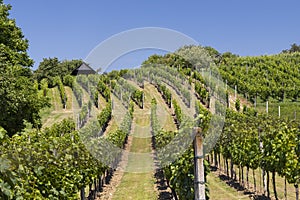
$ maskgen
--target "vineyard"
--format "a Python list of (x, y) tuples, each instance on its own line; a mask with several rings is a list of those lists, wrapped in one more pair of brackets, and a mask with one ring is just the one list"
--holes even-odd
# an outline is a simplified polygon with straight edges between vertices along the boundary
[[(222, 54), (210, 47), (192, 46), (184, 46), (174, 52), (163, 55), (152, 55), (137, 69), (114, 70), (98, 74), (94, 71), (90, 74), (72, 74), (83, 64), (83, 60), (60, 61), (56, 58), (43, 59), (36, 71), (31, 71), (27, 66), (31, 66), (33, 62), (26, 53), (28, 46), (19, 29), (15, 27), (14, 20), (6, 19), (6, 33), (14, 32), (12, 40), (0, 45), (1, 54), (0, 91), (1, 102), (0, 139), (0, 199), (6, 200), (17, 199), (78, 199), (82, 200), (123, 199), (178, 199), (182, 200), (199, 199), (294, 199), (299, 200), (300, 168), (300, 101), (300, 53), (285, 51), (280, 54), (248, 57), (242, 57), (229, 53)], [(9, 8), (1, 4), (1, 10), (7, 17)]]
[[(194, 199), (194, 151), (191, 139), (182, 144), (186, 149), (178, 158), (171, 162), (167, 161), (173, 155), (165, 156), (169, 153), (169, 144), (177, 144), (184, 136), (181, 132), (189, 132), (191, 127), (186, 109), (193, 109), (197, 119), (194, 123), (205, 133), (207, 138), (212, 137), (208, 129), (212, 115), (209, 109), (212, 97), (210, 92), (220, 90), (215, 81), (208, 84), (204, 73), (191, 70), (188, 75), (176, 68), (166, 67), (157, 69), (147, 66), (137, 70), (129, 71), (123, 76), (95, 75), (74, 77), (67, 75), (62, 79), (57, 76), (49, 87), (46, 79), (41, 80), (38, 86), (39, 94), (52, 100), (51, 107), (43, 110), (44, 124), (42, 129), (33, 129), (29, 122), (21, 134), (10, 138), (6, 137), (4, 128), (1, 133), (1, 175), (1, 199), (87, 199), (101, 198), (101, 191), (105, 191), (114, 178), (115, 170), (123, 158), (122, 148), (129, 148), (133, 151), (144, 152), (143, 148), (148, 148), (145, 152), (154, 152), (162, 167), (162, 179), (168, 190), (168, 198), (187, 199)], [(251, 90), (265, 83), (256, 81), (254, 86), (251, 78), (265, 70), (278, 75), (290, 80), (299, 78), (291, 72), (290, 78), (285, 76), (286, 68), (279, 67), (288, 60), (297, 66), (297, 53), (288, 59), (284, 56), (265, 58), (245, 58), (246, 62), (239, 58), (235, 60), (224, 60), (220, 68), (220, 73), (228, 84), (228, 94), (232, 95), (234, 86), (238, 85), (239, 98), (249, 102), (240, 110), (240, 105), (228, 108), (220, 102), (215, 103), (214, 113), (226, 112), (226, 119), (220, 138), (211, 151), (207, 151), (204, 162), (206, 189), (206, 200), (215, 195), (209, 188), (219, 188), (231, 186), (220, 186), (222, 181), (217, 182), (217, 176), (224, 177), (223, 183), (235, 182), (242, 189), (257, 197), (261, 195), (276, 199), (291, 198), (298, 198), (300, 137), (299, 132), (299, 124), (295, 121), (268, 115), (255, 109), (254, 104), (258, 106), (259, 102), (271, 98), (279, 102), (286, 101), (297, 102), (297, 86), (293, 88), (290, 82), (283, 80), (282, 94), (276, 80), (268, 80), (267, 86), (279, 88), (277, 93), (265, 94), (266, 89)], [(139, 177), (126, 172), (120, 180), (120, 184), (115, 190), (115, 199), (121, 198), (126, 189), (145, 191), (145, 188), (129, 185), (135, 179), (155, 179), (152, 173), (143, 174)], [(145, 131), (136, 129), (138, 123), (151, 125), (147, 137), (153, 139), (140, 138), (135, 135), (147, 135)], [(136, 159), (129, 157), (126, 164), (129, 169), (136, 167)], [(126, 113), (116, 117), (113, 110), (122, 106)], [(151, 171), (154, 160), (147, 158), (144, 167)], [(145, 122), (138, 113), (151, 113)], [(154, 190), (148, 198), (161, 194), (159, 190)], [(243, 76), (245, 66), (249, 67), (249, 76)], [(163, 109), (165, 117), (157, 116), (162, 114), (158, 107)], [(263, 67), (270, 65), (263, 62), (273, 62), (273, 67)], [(274, 70), (275, 62), (279, 65), (278, 71)], [(172, 149), (173, 153), (180, 153), (179, 149)], [(142, 193), (137, 193), (136, 199), (141, 198)], [(115, 129), (108, 124), (117, 124)], [(145, 183), (150, 189), (152, 184)], [(232, 68), (227, 68), (229, 61)], [(291, 188), (296, 188), (296, 194)], [(209, 145), (203, 148), (210, 149)], [(258, 62), (259, 68), (254, 64)], [(213, 71), (207, 74), (217, 73)], [(297, 80), (293, 84), (298, 85)]]
[[(20, 23), (33, 25), (39, 21), (39, 28), (28, 27), (25, 31), (38, 40), (29, 43), (14, 19), (10, 18), (11, 5), (0, 2), (0, 200), (121, 200), (126, 199), (193, 200), (236, 200), (240, 199), (263, 200), (300, 200), (300, 45), (292, 44), (290, 48), (273, 55), (242, 56), (227, 52), (220, 53), (215, 48), (196, 45), (182, 46), (182, 34), (176, 31), (167, 30), (177, 35), (176, 39), (164, 36), (165, 29), (142, 28), (114, 35), (92, 50), (87, 59), (61, 60), (44, 55), (45, 51), (52, 52), (54, 44), (49, 44), (57, 35), (52, 31), (64, 26), (59, 36), (73, 31), (71, 37), (65, 39), (55, 38), (61, 46), (57, 56), (64, 57), (72, 54), (60, 55), (65, 45), (78, 55), (94, 40), (89, 23), (96, 27), (93, 20), (99, 13), (105, 16), (109, 6), (93, 14), (93, 1), (84, 10), (76, 3), (69, 9), (62, 9), (69, 6), (62, 2), (58, 9), (47, 4), (47, 12), (55, 8), (55, 15), (50, 15), (56, 22), (52, 24), (44, 10), (29, 10), (25, 2), (12, 16), (22, 16), (22, 10), (27, 11)], [(142, 25), (141, 16), (147, 19), (149, 11), (131, 12), (131, 7), (140, 8), (126, 5), (120, 9), (129, 13), (120, 17), (114, 9), (114, 29), (105, 29), (112, 23), (101, 23), (102, 32), (118, 30), (118, 21), (134, 23), (137, 18)], [(161, 54), (151, 55), (137, 67), (129, 66), (122, 70), (119, 62), (127, 56), (138, 55), (137, 50), (152, 50), (156, 48)], [(205, 14), (206, 9), (195, 13), (192, 8), (183, 15), (179, 15), (185, 7), (174, 4), (174, 8), (168, 17), (163, 16), (164, 22), (170, 19), (179, 24), (192, 14), (201, 24), (201, 19), (198, 14)], [(83, 32), (90, 35), (89, 41), (78, 41), (70, 46), (62, 44), (77, 37), (72, 25), (77, 24), (85, 21)], [(282, 21), (287, 26), (283, 29), (277, 19), (276, 28), (272, 29), (273, 9), (269, 3), (268, 17), (266, 29), (260, 35), (268, 30), (289, 30), (287, 25), (295, 24), (292, 17)], [(69, 15), (69, 10), (77, 14), (77, 7), (81, 9), (78, 23), (68, 23), (58, 14), (62, 12), (76, 20), (76, 15)], [(41, 43), (38, 55), (46, 56), (38, 63), (30, 57), (28, 49), (32, 47), (30, 54), (34, 55), (35, 49)], [(169, 9), (171, 4), (162, 2), (157, 7), (159, 12), (153, 12), (159, 17), (160, 11)], [(161, 40), (155, 46), (146, 42), (158, 33)], [(130, 39), (127, 34), (145, 32), (153, 31), (142, 38), (136, 35)], [(283, 11), (286, 5), (280, 8), (280, 20), (289, 15)], [(215, 6), (216, 15), (223, 10), (229, 11), (224, 5), (220, 10)], [(251, 30), (258, 30), (247, 23), (250, 41)], [(239, 34), (231, 25), (221, 27), (225, 34), (227, 26)], [(260, 17), (260, 9), (264, 7), (263, 3), (255, 13)], [(234, 14), (244, 10), (235, 6)], [(39, 9), (39, 2), (29, 8)], [(40, 15), (37, 20), (30, 15), (36, 13)], [(197, 26), (193, 26), (189, 31), (198, 31)], [(186, 41), (195, 40), (185, 35)], [(239, 46), (248, 47), (246, 41)], [(139, 16), (129, 19), (136, 12)], [(104, 46), (109, 49), (97, 51)], [(290, 9), (293, 16), (298, 13)], [(139, 42), (143, 47), (135, 47)], [(104, 61), (100, 65), (95, 60)], [(140, 4), (146, 8), (151, 5)], [(169, 53), (162, 54), (167, 48)], [(173, 18), (177, 14), (180, 20)], [(82, 45), (80, 50), (75, 45)], [(115, 41), (112, 46), (109, 41)], [(124, 54), (116, 56), (118, 52)], [(11, 1), (16, 4), (21, 2)]]

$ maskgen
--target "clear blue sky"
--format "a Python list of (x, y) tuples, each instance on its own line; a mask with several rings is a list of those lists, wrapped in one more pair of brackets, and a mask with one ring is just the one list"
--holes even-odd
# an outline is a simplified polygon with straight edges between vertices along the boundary
[[(22, 30), (30, 45), (29, 54), (36, 62), (35, 68), (44, 57), (57, 57), (61, 59), (84, 59), (95, 46), (112, 35), (134, 28), (147, 27), (162, 27), (176, 30), (190, 36), (204, 46), (211, 46), (222, 52), (229, 51), (241, 55), (250, 55), (273, 54), (287, 48), (293, 43), (300, 43), (300, 0), (218, 0), (195, 0), (191, 1), (175, 0), (122, 0), (118, 1), (112, 0), (48, 0), (3, 0), (12, 5), (11, 18), (15, 18), (18, 25)], [(138, 58), (131, 65), (139, 64)]]

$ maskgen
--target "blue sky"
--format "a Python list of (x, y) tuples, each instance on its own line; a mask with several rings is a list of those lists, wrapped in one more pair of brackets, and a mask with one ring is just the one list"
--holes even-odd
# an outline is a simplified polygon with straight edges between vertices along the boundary
[[(287, 48), (293, 43), (300, 43), (300, 0), (276, 0), (218, 0), (205, 1), (201, 0), (182, 1), (176, 0), (130, 0), (126, 1), (104, 0), (89, 0), (85, 1), (73, 0), (53, 0), (49, 1), (33, 0), (3, 0), (12, 5), (11, 17), (16, 19), (17, 24), (22, 30), (30, 45), (29, 54), (36, 62), (35, 68), (43, 58), (54, 57), (61, 59), (84, 59), (95, 46), (113, 35), (133, 28), (150, 27), (161, 27), (176, 30), (189, 36), (204, 46), (211, 46), (222, 52), (229, 51), (241, 55), (250, 55), (273, 54)], [(155, 51), (145, 51), (147, 52), (128, 55), (115, 62), (114, 65), (129, 65), (136, 66), (150, 54)]]

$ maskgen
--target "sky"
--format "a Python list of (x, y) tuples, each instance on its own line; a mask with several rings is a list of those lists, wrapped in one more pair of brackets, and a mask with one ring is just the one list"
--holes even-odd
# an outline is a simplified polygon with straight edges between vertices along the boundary
[[(12, 5), (10, 17), (16, 19), (16, 23), (22, 30), (30, 45), (28, 52), (30, 56), (35, 62), (34, 69), (38, 67), (43, 58), (56, 57), (61, 60), (68, 59), (85, 59), (96, 46), (116, 34), (133, 29), (147, 27), (159, 27), (174, 30), (184, 34), (193, 39), (203, 46), (211, 46), (222, 53), (227, 51), (244, 56), (249, 56), (267, 54), (276, 54), (289, 47), (293, 43), (300, 44), (300, 0), (294, 0), (212, 0), (192, 0), (188, 1), (178, 0), (122, 0), (118, 1), (112, 0), (48, 0), (4, 0), (4, 3)], [(137, 66), (150, 55), (154, 53), (165, 53), (164, 51), (148, 50), (141, 52), (130, 52), (113, 61), (111, 65), (128, 67)]]

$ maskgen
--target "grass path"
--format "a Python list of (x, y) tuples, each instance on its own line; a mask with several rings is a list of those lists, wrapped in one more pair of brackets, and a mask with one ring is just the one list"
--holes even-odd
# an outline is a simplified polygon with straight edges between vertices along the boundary
[(150, 84), (145, 84), (145, 88), (144, 91), (149, 94), (151, 95), (151, 99), (154, 98), (156, 99), (157, 103), (157, 112), (158, 118), (163, 129), (167, 131), (176, 131), (177, 128), (174, 122), (171, 111), (167, 105), (166, 104), (161, 95), (160, 95), (155, 87), (156, 86), (154, 86)]
[[(147, 199), (159, 199), (160, 193), (160, 189), (159, 185), (160, 183), (155, 175), (157, 169), (154, 159), (154, 151), (152, 147), (152, 136), (150, 124), (151, 101), (154, 96), (162, 107), (166, 106), (159, 94), (154, 86), (148, 84), (145, 88), (145, 99), (144, 110), (135, 105), (132, 128), (128, 138), (127, 144), (125, 146), (125, 150), (123, 153), (122, 158), (109, 184), (104, 186), (103, 191), (100, 195), (99, 200), (104, 200), (133, 199), (142, 200)], [(115, 114), (114, 121), (122, 121), (122, 115), (120, 115), (122, 107), (121, 102), (113, 96)], [(170, 118), (167, 126), (169, 131), (176, 129), (170, 113), (166, 113)], [(163, 109), (167, 112), (168, 108), (167, 107)], [(165, 188), (163, 192), (167, 193), (168, 192)]]
[(45, 110), (41, 112), (43, 128), (48, 127), (54, 124), (55, 123), (59, 122), (66, 118), (71, 118), (73, 117), (72, 106), (72, 101), (73, 99), (72, 92), (71, 88), (67, 87), (65, 87), (68, 100), (67, 101), (67, 108), (65, 111), (63, 108), (63, 104), (62, 106), (61, 100), (57, 86), (53, 88), (49, 89), (50, 90), (48, 94), (51, 100), (51, 108), (45, 108)]
[[(149, 199), (157, 199), (158, 194), (155, 188), (154, 168), (153, 151), (151, 145), (150, 113), (151, 106), (145, 104), (144, 109), (141, 109), (136, 106), (135, 107), (132, 130), (129, 136), (129, 140), (131, 144), (129, 149), (128, 160), (121, 182), (113, 195), (113, 200), (123, 200), (125, 196), (127, 200), (128, 199), (140, 200)], [(145, 98), (145, 102), (151, 102), (151, 97), (146, 91)]]
[(66, 110), (72, 110), (73, 108), (73, 93), (72, 88), (68, 87), (69, 86), (64, 86), (67, 98), (66, 106)]
[(218, 178), (216, 173), (212, 172), (208, 175), (207, 180), (209, 184), (210, 195), (210, 199), (213, 200), (221, 200), (219, 199), (226, 200), (238, 200), (242, 199), (249, 200), (250, 198), (246, 195), (245, 195), (241, 192), (239, 192), (229, 186), (223, 181), (219, 178)]
[[(263, 187), (262, 170), (259, 168), (255, 170), (256, 188), (256, 194), (258, 195), (262, 195), (263, 193)], [(279, 200), (280, 199), (284, 199), (284, 178), (279, 176), (280, 175), (276, 174), (276, 187)], [(246, 167), (244, 167), (244, 176), (245, 186), (249, 191), (254, 192), (254, 180), (253, 171), (251, 168), (249, 171), (249, 184), (250, 188), (248, 188), (246, 181)], [(287, 199), (294, 199), (296, 198), (295, 193), (295, 189), (293, 184), (288, 184), (287, 182)], [(226, 175), (226, 172), (224, 172), (225, 168), (224, 161), (223, 157), (221, 155), (220, 164), (222, 174)], [(271, 172), (270, 174), (270, 197), (273, 198), (275, 197), (273, 190)], [(234, 169), (237, 177), (237, 181), (239, 178), (238, 166), (234, 165)]]

